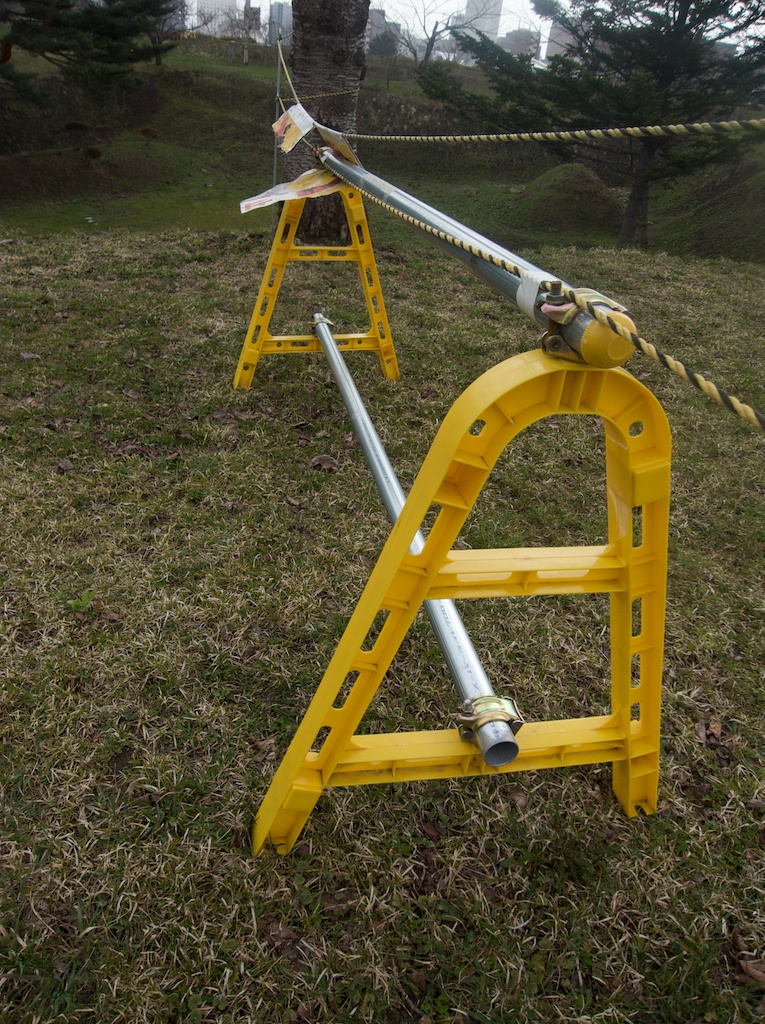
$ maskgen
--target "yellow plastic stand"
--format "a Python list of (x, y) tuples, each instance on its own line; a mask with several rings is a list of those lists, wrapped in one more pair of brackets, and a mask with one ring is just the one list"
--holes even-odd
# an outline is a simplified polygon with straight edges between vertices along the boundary
[(378, 355), (383, 372), (388, 379), (399, 379), (399, 370), (390, 330), (362, 199), (357, 191), (347, 187), (339, 190), (344, 206), (351, 240), (349, 245), (325, 246), (304, 246), (295, 244), (295, 237), (306, 199), (289, 200), (284, 205), (234, 378), (234, 387), (250, 388), (259, 357), (268, 354), (298, 354), (323, 351), (316, 335), (271, 335), (269, 326), (287, 263), (293, 261), (334, 261), (355, 262), (358, 267), (370, 322), (370, 329), (364, 334), (337, 334), (336, 341), (342, 351), (373, 351)]
[[(283, 854), (290, 850), (325, 787), (488, 774), (613, 761), (613, 789), (627, 815), (655, 812), (658, 786), (660, 706), (666, 585), (671, 440), (666, 416), (654, 396), (623, 369), (602, 370), (565, 362), (536, 351), (512, 358), (485, 373), (460, 396), (443, 423), (322, 680), (265, 797), (252, 830), (255, 854), (269, 841)], [(424, 599), (456, 599), (590, 593), (610, 594), (611, 704), (608, 715), (525, 724), (518, 736), (520, 754), (512, 764), (488, 768), (475, 745), (462, 739), (458, 730), (370, 735), (353, 734)], [(502, 450), (525, 427), (548, 416), (567, 413), (595, 415), (605, 422), (608, 543), (598, 546), (454, 551), (454, 542)], [(412, 554), (408, 548), (432, 506), (441, 508), (420, 554)], [(369, 638), (373, 623), (381, 609), (388, 614), (376, 640)]]

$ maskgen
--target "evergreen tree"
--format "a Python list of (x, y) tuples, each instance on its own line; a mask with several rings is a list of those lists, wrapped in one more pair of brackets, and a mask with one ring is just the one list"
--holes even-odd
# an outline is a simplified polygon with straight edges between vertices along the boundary
[(397, 34), (393, 30), (388, 29), (373, 37), (368, 48), (368, 54), (370, 57), (391, 58), (396, 56), (399, 52), (400, 44)]
[[(552, 57), (545, 69), (536, 70), (529, 58), (511, 56), (484, 36), (477, 39), (458, 33), (460, 45), (486, 73), (493, 92), (490, 98), (468, 93), (443, 66), (421, 77), (425, 91), (480, 119), (487, 129), (511, 131), (663, 125), (732, 118), (740, 105), (748, 103), (765, 82), (765, 45), (755, 31), (765, 15), (765, 0), (573, 0), (565, 7), (556, 0), (534, 0), (537, 15), (552, 20), (566, 32), (567, 52)], [(618, 245), (624, 247), (644, 238), (651, 184), (661, 178), (689, 172), (706, 161), (735, 159), (748, 141), (716, 135), (699, 137), (652, 136), (619, 140), (593, 140), (575, 145), (574, 158), (589, 160), (600, 170), (627, 177), (630, 191)]]
[(21, 78), (14, 67), (13, 53), (20, 50), (43, 58), (63, 71), (83, 79), (89, 79), (124, 74), (135, 63), (152, 59), (171, 48), (173, 44), (152, 42), (151, 35), (156, 22), (177, 10), (178, 0), (88, 0), (84, 3), (73, 0), (0, 0), (0, 18), (9, 23), (9, 32), (5, 35), (0, 63), (0, 84), (11, 85), (20, 84)]

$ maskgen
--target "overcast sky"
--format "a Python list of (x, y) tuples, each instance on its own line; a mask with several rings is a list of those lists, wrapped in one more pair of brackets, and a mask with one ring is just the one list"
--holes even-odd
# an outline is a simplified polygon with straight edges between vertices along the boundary
[[(384, 9), (389, 21), (401, 21), (413, 27), (418, 23), (417, 15), (423, 12), (430, 12), (425, 20), (429, 28), (435, 20), (443, 21), (451, 13), (463, 13), (466, 6), (466, 0), (371, 0), (371, 7)], [(500, 24), (500, 35), (517, 28), (540, 27), (540, 20), (535, 14), (528, 0), (504, 0), (502, 18)]]

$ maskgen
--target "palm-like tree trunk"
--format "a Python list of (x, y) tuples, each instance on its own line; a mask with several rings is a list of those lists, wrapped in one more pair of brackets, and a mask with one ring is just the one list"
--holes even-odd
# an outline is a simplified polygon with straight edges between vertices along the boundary
[[(292, 79), (297, 96), (315, 120), (339, 131), (355, 131), (358, 89), (365, 72), (364, 37), (370, 0), (293, 0), (293, 29), (291, 53)], [(347, 242), (345, 219), (342, 205), (337, 195), (308, 201), (298, 230), (301, 240), (307, 244)], [(306, 145), (300, 144), (287, 156), (286, 173), (289, 180), (315, 165), (315, 156)], [(308, 140), (318, 146), (322, 141), (312, 134)]]

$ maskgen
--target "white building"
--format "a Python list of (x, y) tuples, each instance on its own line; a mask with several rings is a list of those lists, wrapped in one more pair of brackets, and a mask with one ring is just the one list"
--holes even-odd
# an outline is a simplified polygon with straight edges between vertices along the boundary
[(545, 59), (548, 60), (552, 57), (558, 55), (565, 55), (571, 46), (575, 45), (575, 38), (568, 30), (553, 20), (549, 33), (545, 55)]
[(463, 22), (467, 34), (475, 35), (479, 31), (487, 36), (495, 42), (498, 36), (500, 22), (502, 14), (503, 0), (467, 0)]
[(236, 0), (197, 0), (197, 15), (199, 23), (203, 26), (202, 31), (211, 35), (221, 35), (225, 33), (232, 19), (237, 17), (237, 11)]

